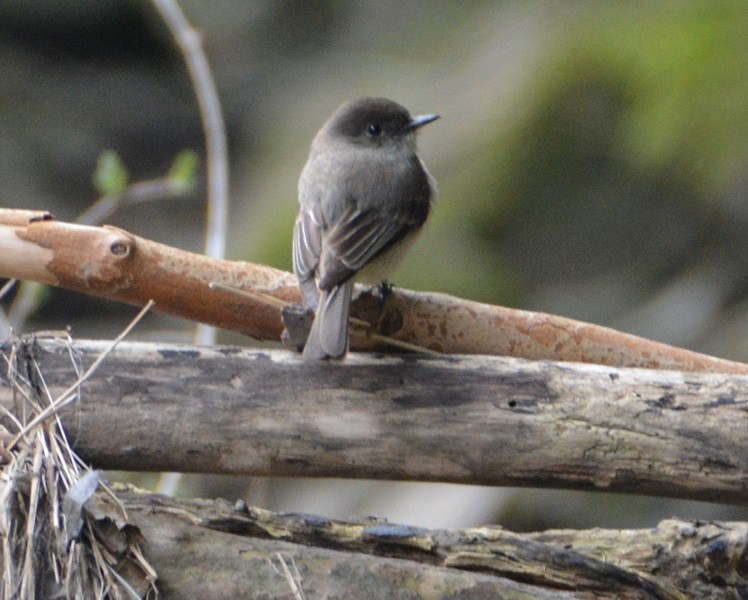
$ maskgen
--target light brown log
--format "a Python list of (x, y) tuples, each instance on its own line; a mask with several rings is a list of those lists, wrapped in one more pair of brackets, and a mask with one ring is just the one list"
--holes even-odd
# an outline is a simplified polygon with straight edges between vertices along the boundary
[[(279, 303), (299, 303), (299, 293), (294, 275), (269, 267), (242, 262), (218, 261), (150, 241), (113, 227), (90, 227), (63, 223), (45, 218), (46, 213), (0, 209), (0, 277), (28, 279), (141, 306), (153, 298), (159, 311), (243, 333), (259, 340), (278, 340), (283, 329)], [(370, 294), (363, 294), (352, 306), (352, 316), (370, 323), (373, 331), (446, 354), (484, 354), (513, 356), (535, 360), (567, 360), (621, 366), (748, 374), (748, 365), (703, 355), (602, 327), (557, 316), (483, 304), (443, 295), (395, 289), (384, 306)], [(223, 289), (210, 289), (211, 282), (253, 292), (254, 298), (244, 298)], [(359, 336), (352, 339), (352, 348), (373, 348), (372, 343)], [(264, 301), (258, 293), (275, 298), (276, 302)]]
[(150, 299), (155, 300), (157, 310), (178, 316), (236, 330), (259, 339), (279, 339), (282, 328), (278, 307), (246, 299), (225, 291), (209, 289), (211, 281), (238, 288), (245, 287), (270, 294), (286, 301), (294, 301), (298, 296), (295, 280), (290, 274), (267, 267), (245, 263), (215, 260), (143, 239), (113, 227), (91, 227), (46, 220), (29, 222), (25, 227), (0, 227), (0, 243), (4, 252), (0, 254), (0, 276), (24, 278), (142, 306)]
[[(83, 386), (83, 399), (65, 413), (64, 423), (81, 457), (98, 467), (112, 469), (440, 481), (492, 485), (574, 488), (649, 494), (725, 502), (748, 502), (748, 377), (604, 367), (571, 363), (532, 362), (496, 357), (422, 358), (358, 354), (344, 364), (306, 364), (294, 353), (223, 348), (208, 349), (160, 344), (122, 343)], [(58, 393), (76, 381), (69, 350), (64, 343), (45, 340), (33, 351), (47, 385)], [(104, 348), (104, 343), (80, 341), (73, 346), (85, 369)], [(15, 398), (7, 386), (1, 386), (0, 404), (13, 410)], [(35, 371), (24, 360), (16, 367), (23, 373)]]

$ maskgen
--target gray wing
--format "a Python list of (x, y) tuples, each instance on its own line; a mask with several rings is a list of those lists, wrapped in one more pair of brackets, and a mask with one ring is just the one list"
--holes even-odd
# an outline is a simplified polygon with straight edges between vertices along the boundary
[(327, 237), (319, 271), (319, 287), (324, 290), (328, 290), (348, 279), (372, 260), (421, 226), (425, 222), (430, 206), (430, 192), (427, 187), (425, 194), (419, 194), (403, 200), (386, 211), (371, 209), (359, 210), (357, 202), (351, 201), (348, 207), (331, 229)]
[(294, 271), (298, 279), (305, 307), (316, 308), (318, 295), (315, 280), (315, 273), (318, 267), (322, 250), (322, 234), (323, 226), (321, 217), (315, 207), (306, 210), (302, 207), (295, 224), (293, 244), (293, 261)]

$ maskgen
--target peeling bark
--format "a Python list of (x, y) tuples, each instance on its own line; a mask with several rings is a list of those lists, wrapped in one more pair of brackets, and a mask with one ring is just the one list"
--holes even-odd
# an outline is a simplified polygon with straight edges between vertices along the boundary
[(416, 528), (376, 520), (342, 521), (297, 514), (279, 514), (222, 501), (180, 500), (153, 495), (119, 491), (131, 517), (146, 537), (146, 555), (160, 574), (159, 586), (165, 599), (193, 597), (210, 598), (294, 598), (279, 564), (279, 556), (300, 573), (299, 585), (309, 598), (327, 597), (381, 599), (399, 597), (418, 598), (599, 599), (721, 600), (744, 597), (748, 572), (748, 523), (665, 521), (648, 530), (559, 530), (519, 535), (494, 526), (459, 531)]
[[(251, 263), (214, 260), (144, 239), (114, 227), (91, 227), (57, 222), (44, 212), (0, 209), (0, 277), (27, 279), (142, 306), (153, 298), (159, 311), (243, 333), (258, 340), (279, 340), (283, 327), (281, 305), (300, 302), (296, 279), (290, 273)], [(411, 292), (396, 288), (385, 303), (360, 287), (360, 297), (352, 304), (352, 316), (369, 324), (370, 331), (446, 354), (480, 354), (513, 356), (527, 359), (577, 361), (614, 366), (748, 374), (748, 365), (695, 353), (602, 327), (561, 317), (468, 301), (441, 294)], [(352, 349), (372, 349), (376, 345), (365, 334), (352, 338)], [(251, 292), (253, 297), (242, 297), (224, 289), (210, 289), (211, 282)]]

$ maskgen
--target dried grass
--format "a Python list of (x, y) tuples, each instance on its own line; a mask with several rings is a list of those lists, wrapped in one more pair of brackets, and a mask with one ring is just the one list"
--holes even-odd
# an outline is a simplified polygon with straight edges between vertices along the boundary
[(1, 407), (0, 424), (0, 549), (1, 567), (0, 600), (20, 600), (45, 599), (108, 600), (157, 598), (156, 574), (139, 549), (142, 536), (137, 528), (129, 524), (125, 509), (110, 490), (99, 481), (98, 473), (88, 470), (75, 453), (64, 432), (58, 413), (60, 408), (80, 401), (82, 383), (142, 316), (147, 307), (87, 371), (83, 372), (69, 335), (64, 334), (71, 362), (78, 373), (77, 381), (56, 398), (45, 383), (44, 375), (36, 359), (36, 338), (16, 338), (4, 346), (3, 353), (7, 369), (3, 384), (12, 387), (15, 409), (12, 413)]

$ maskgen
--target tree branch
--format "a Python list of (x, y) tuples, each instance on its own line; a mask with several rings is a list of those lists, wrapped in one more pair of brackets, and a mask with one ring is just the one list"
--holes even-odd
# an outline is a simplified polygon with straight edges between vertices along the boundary
[[(614, 368), (567, 363), (529, 362), (499, 357), (423, 358), (355, 354), (344, 365), (309, 365), (290, 352), (191, 347), (122, 342), (84, 383), (81, 402), (63, 412), (63, 422), (78, 454), (98, 468), (155, 471), (165, 470), (283, 476), (309, 476), (439, 481), (491, 485), (550, 487), (627, 492), (726, 502), (748, 501), (748, 377)], [(67, 343), (42, 339), (23, 352), (14, 352), (20, 362), (35, 359), (54, 397), (77, 379)], [(85, 370), (107, 346), (106, 342), (75, 342), (73, 350)], [(0, 405), (21, 415), (8, 386), (0, 387)], [(28, 364), (17, 364), (18, 373), (29, 372)]]
[[(262, 299), (269, 296), (284, 303), (298, 303), (300, 299), (295, 278), (289, 273), (249, 263), (216, 260), (153, 242), (112, 227), (87, 227), (54, 221), (47, 213), (0, 208), (0, 276), (28, 279), (142, 306), (151, 298), (156, 302), (156, 310), (240, 332), (260, 340), (279, 340), (283, 327), (279, 304)], [(420, 293), (396, 289), (384, 305), (370, 293), (362, 293), (352, 306), (352, 316), (370, 324), (371, 330), (406, 342), (448, 354), (482, 354), (514, 356), (536, 360), (566, 360), (618, 366), (748, 374), (747, 364), (715, 358), (597, 326), (556, 316), (482, 304), (440, 294)], [(374, 343), (363, 335), (352, 339), (354, 349), (373, 349)], [(225, 286), (253, 292), (253, 298), (243, 297), (226, 290)], [(210, 288), (211, 282), (220, 285), (215, 289)]]
[(432, 530), (396, 525), (372, 518), (355, 521), (340, 521), (296, 514), (280, 514), (221, 501), (185, 500), (119, 491), (132, 520), (147, 537), (146, 556), (157, 569), (164, 600), (191, 597), (229, 598), (242, 597), (292, 597), (288, 582), (278, 562), (282, 560), (300, 572), (300, 588), (314, 597), (389, 599), (406, 591), (414, 598), (594, 599), (720, 599), (739, 596), (748, 572), (745, 559), (748, 525), (742, 523), (710, 523), (667, 520), (652, 528), (637, 530), (559, 530), (519, 535), (493, 526), (460, 531)]

